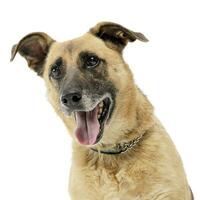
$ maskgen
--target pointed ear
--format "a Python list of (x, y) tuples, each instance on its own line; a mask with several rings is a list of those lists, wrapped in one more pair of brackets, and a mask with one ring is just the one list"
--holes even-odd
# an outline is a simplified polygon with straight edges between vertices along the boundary
[(106, 44), (108, 46), (113, 49), (117, 50), (121, 52), (128, 42), (133, 42), (137, 39), (143, 42), (148, 42), (148, 40), (143, 34), (138, 32), (134, 32), (118, 24), (110, 22), (103, 22), (99, 23), (94, 27), (90, 29), (90, 33), (103, 40)]
[(20, 40), (18, 44), (17, 44), (12, 47), (11, 56), (11, 61), (13, 61), (18, 51), (22, 57), (23, 56), (27, 61), (29, 67), (35, 71), (40, 75), (42, 75), (43, 71), (43, 67), (45, 60), (46, 57), (48, 53), (50, 45), (55, 41), (51, 38), (51, 37), (44, 33), (40, 32), (36, 32), (27, 35)]

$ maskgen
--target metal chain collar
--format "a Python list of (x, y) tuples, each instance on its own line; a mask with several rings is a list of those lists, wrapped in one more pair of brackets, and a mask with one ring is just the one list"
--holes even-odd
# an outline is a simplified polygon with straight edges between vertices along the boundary
[(120, 152), (125, 152), (129, 149), (131, 149), (137, 145), (142, 137), (144, 136), (142, 135), (140, 135), (140, 136), (133, 140), (127, 143), (119, 144), (117, 146), (118, 149), (122, 151)]
[(130, 149), (134, 148), (140, 141), (142, 138), (144, 134), (142, 134), (136, 138), (135, 139), (125, 143), (120, 144), (120, 143), (116, 145), (116, 146), (111, 149), (103, 150), (96, 150), (98, 149), (91, 148), (93, 151), (98, 152), (104, 154), (120, 154), (125, 152)]

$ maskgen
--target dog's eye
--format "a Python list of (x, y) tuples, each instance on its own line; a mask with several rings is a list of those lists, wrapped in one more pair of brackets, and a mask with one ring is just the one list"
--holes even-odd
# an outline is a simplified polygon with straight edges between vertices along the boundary
[(51, 69), (50, 76), (55, 79), (60, 79), (62, 77), (63, 73), (63, 63), (62, 58), (58, 58), (60, 59), (57, 59), (55, 63), (53, 64)]
[(100, 59), (96, 56), (89, 56), (85, 59), (85, 63), (84, 63), (86, 68), (93, 68), (99, 65), (100, 61)]

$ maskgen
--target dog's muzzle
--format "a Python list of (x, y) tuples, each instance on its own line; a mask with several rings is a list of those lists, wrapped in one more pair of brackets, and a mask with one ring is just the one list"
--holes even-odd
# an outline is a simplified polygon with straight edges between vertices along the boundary
[(93, 145), (100, 141), (101, 137), (102, 138), (104, 127), (107, 121), (110, 116), (111, 110), (113, 103), (112, 104), (112, 99), (108, 94), (106, 95), (101, 95), (101, 96), (93, 94), (86, 94), (83, 92), (79, 92), (75, 91), (77, 92), (71, 92), (62, 94), (60, 99), (63, 111), (65, 113), (69, 116), (72, 112), (73, 113), (75, 118), (76, 124), (76, 128), (74, 133), (75, 137), (80, 144), (85, 145)]

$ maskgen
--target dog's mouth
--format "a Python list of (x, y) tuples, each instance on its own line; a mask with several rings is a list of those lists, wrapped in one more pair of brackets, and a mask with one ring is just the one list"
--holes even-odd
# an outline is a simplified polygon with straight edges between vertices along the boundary
[(98, 103), (96, 107), (90, 111), (75, 111), (76, 128), (74, 134), (79, 143), (83, 145), (93, 145), (99, 142), (103, 135), (104, 126), (110, 117), (111, 109), (111, 99), (107, 97)]

